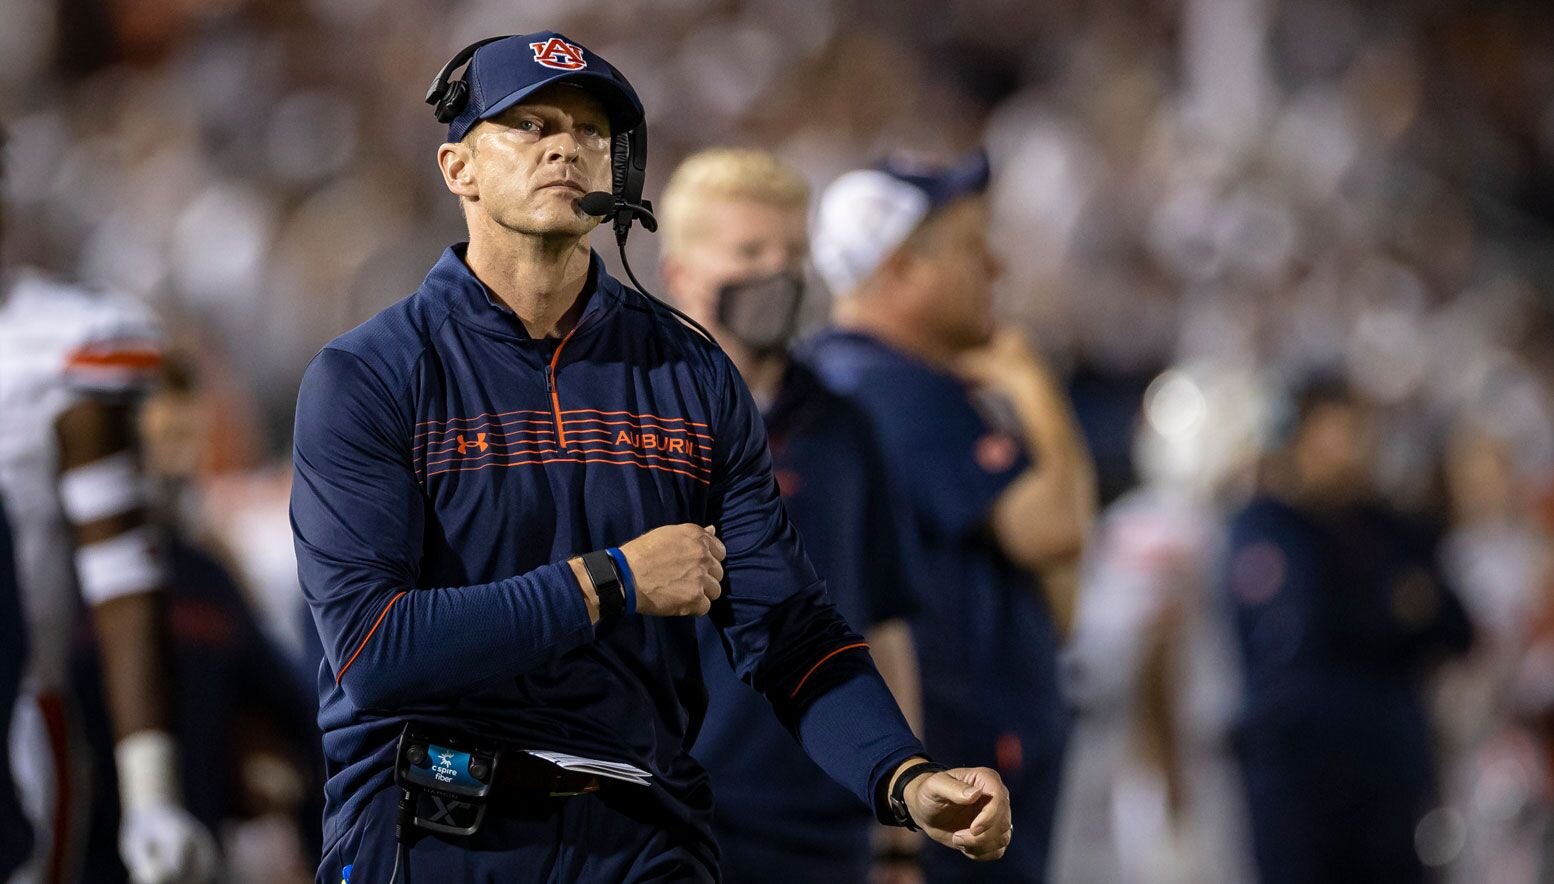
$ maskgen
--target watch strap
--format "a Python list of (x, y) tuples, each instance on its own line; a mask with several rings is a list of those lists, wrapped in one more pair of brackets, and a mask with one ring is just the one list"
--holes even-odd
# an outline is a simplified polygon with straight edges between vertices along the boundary
[(889, 798), (889, 809), (895, 825), (915, 831), (919, 830), (905, 803), (905, 790), (911, 782), (921, 776), (948, 770), (946, 766), (930, 761), (923, 761), (908, 768), (899, 775), (892, 787)]
[(610, 547), (606, 551), (610, 556), (616, 568), (617, 575), (621, 578), (624, 596), (626, 614), (631, 615), (636, 613), (636, 587), (634, 574), (623, 551), (617, 547)]
[(613, 559), (606, 550), (597, 550), (585, 554), (581, 557), (584, 567), (593, 585), (598, 602), (601, 621), (617, 617), (624, 613), (626, 605), (624, 588)]

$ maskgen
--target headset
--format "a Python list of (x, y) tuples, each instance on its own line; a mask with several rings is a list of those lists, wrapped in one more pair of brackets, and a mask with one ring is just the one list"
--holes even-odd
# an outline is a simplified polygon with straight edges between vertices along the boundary
[[(693, 328), (710, 342), (717, 343), (709, 331), (683, 312), (653, 295), (637, 280), (626, 256), (625, 245), (632, 223), (637, 220), (649, 232), (657, 232), (657, 222), (650, 202), (642, 198), (646, 177), (647, 147), (647, 129), (645, 120), (625, 133), (614, 133), (611, 142), (612, 193), (596, 191), (584, 195), (578, 202), (579, 209), (586, 214), (611, 220), (623, 268), (633, 285), (653, 304), (666, 309)], [(464, 77), (452, 79), (454, 71), (470, 62), (481, 47), (514, 35), (506, 35), (482, 39), (462, 49), (446, 63), (433, 80), (424, 101), (433, 107), (437, 122), (449, 124), (462, 112), (469, 99), (469, 86)]]
[(463, 109), (469, 98), (469, 85), (464, 78), (451, 80), (453, 71), (470, 61), (477, 50), (486, 45), (507, 38), (513, 35), (504, 35), (482, 39), (467, 46), (456, 54), (443, 66), (434, 79), (425, 96), (425, 102), (433, 106), (435, 117), (439, 123), (450, 124)]

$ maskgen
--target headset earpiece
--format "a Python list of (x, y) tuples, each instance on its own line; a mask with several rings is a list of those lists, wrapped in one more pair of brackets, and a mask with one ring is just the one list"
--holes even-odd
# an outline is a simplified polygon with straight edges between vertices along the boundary
[(450, 81), (454, 71), (472, 60), (476, 51), (486, 44), (505, 39), (511, 34), (483, 39), (463, 48), (441, 69), (432, 82), (425, 96), (425, 102), (433, 107), (436, 120), (440, 123), (449, 124), (461, 113), (468, 100), (469, 86), (463, 78)]
[(468, 85), (461, 79), (447, 84), (446, 90), (436, 103), (434, 112), (438, 122), (444, 124), (450, 124), (462, 110), (468, 99)]
[(647, 151), (647, 134), (645, 120), (622, 136), (612, 139), (611, 167), (613, 195), (616, 201), (614, 228), (618, 238), (623, 241), (633, 221), (639, 221), (648, 232), (655, 232), (657, 227), (650, 202), (642, 199), (645, 182)]

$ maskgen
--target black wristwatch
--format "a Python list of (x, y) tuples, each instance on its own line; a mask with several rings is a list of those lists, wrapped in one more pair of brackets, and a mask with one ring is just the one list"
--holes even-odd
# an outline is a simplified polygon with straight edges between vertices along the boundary
[(888, 808), (891, 818), (891, 824), (914, 831), (920, 830), (911, 816), (904, 797), (907, 786), (918, 777), (944, 771), (949, 768), (930, 761), (924, 761), (910, 767), (901, 773), (891, 789), (888, 801)]
[(606, 550), (596, 550), (581, 556), (584, 567), (593, 585), (598, 601), (601, 621), (617, 617), (623, 613), (626, 606), (625, 587), (617, 571), (613, 557)]

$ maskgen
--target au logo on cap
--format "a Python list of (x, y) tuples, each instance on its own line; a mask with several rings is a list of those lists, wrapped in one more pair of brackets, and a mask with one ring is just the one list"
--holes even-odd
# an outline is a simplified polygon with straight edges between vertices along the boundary
[(529, 44), (534, 53), (535, 62), (543, 66), (560, 70), (581, 70), (587, 66), (581, 47), (567, 42), (558, 37), (552, 37), (547, 40)]

